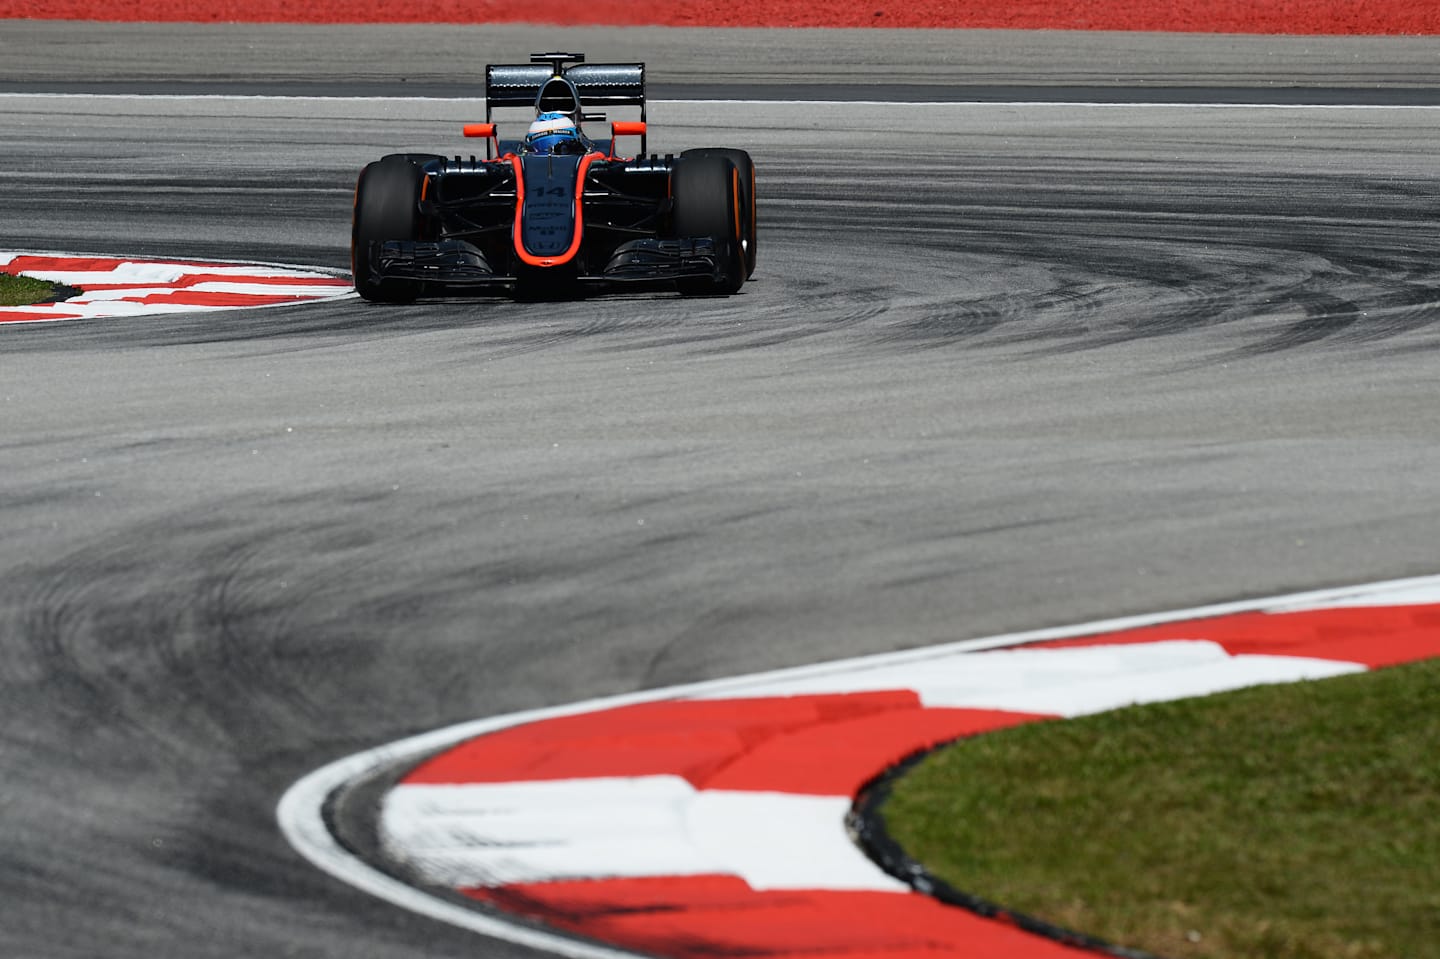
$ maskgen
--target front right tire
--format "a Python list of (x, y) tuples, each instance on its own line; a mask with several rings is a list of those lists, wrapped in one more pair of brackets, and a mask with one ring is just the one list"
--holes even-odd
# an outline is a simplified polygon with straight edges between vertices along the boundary
[(722, 156), (730, 160), (738, 170), (742, 225), (742, 236), (747, 280), (752, 277), (756, 267), (758, 250), (758, 237), (756, 207), (756, 179), (754, 162), (747, 151), (733, 148), (698, 148), (684, 151), (681, 157), (710, 156)]
[(739, 170), (729, 158), (723, 155), (691, 155), (679, 157), (674, 167), (671, 185), (673, 200), (672, 230), (675, 237), (709, 237), (714, 241), (721, 268), (718, 277), (691, 278), (678, 281), (677, 288), (684, 295), (721, 295), (739, 292), (747, 277), (744, 248), (742, 242), (744, 225)]

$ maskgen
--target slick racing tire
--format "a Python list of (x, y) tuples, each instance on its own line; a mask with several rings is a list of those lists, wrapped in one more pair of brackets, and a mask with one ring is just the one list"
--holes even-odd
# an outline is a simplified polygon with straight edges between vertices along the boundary
[(412, 281), (379, 278), (372, 273), (371, 244), (391, 240), (420, 240), (424, 224), (418, 208), (424, 174), (415, 161), (429, 159), (428, 155), (388, 155), (369, 164), (362, 170), (356, 186), (352, 227), (351, 265), (355, 288), (361, 297), (372, 302), (405, 303), (415, 300), (420, 291), (420, 284)]
[(744, 284), (746, 277), (744, 256), (739, 171), (726, 156), (682, 156), (676, 163), (672, 175), (673, 213), (672, 226), (675, 237), (710, 237), (714, 241), (721, 269), (718, 277), (689, 278), (677, 282), (677, 287), (683, 295), (729, 294), (737, 292)]
[(747, 151), (733, 148), (700, 148), (683, 151), (681, 157), (710, 156), (725, 156), (738, 170), (741, 195), (742, 227), (742, 244), (744, 248), (747, 280), (753, 275), (756, 266), (758, 246), (756, 203), (756, 180), (754, 163)]

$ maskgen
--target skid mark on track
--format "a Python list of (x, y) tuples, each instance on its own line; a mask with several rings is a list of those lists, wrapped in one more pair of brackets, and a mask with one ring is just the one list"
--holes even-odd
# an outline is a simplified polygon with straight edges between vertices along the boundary
[[(886, 278), (892, 310), (862, 320), (854, 331), (893, 347), (1034, 346), (1027, 356), (1051, 356), (1224, 328), (1231, 345), (1200, 362), (1212, 364), (1309, 348), (1376, 343), (1422, 330), (1440, 318), (1433, 264), (1440, 259), (1440, 219), (1419, 197), (1433, 194), (1433, 182), (1380, 177), (1286, 175), (1268, 172), (1165, 169), (1140, 163), (1121, 172), (1078, 160), (1062, 177), (994, 165), (978, 164), (954, 179), (937, 173), (923, 192), (914, 180), (827, 183), (824, 191), (798, 183), (784, 201), (767, 205), (770, 248), (792, 256), (769, 261), (802, 290), (808, 317), (846, 319), (854, 277)], [(825, 257), (795, 247), (818, 231), (840, 238)]]

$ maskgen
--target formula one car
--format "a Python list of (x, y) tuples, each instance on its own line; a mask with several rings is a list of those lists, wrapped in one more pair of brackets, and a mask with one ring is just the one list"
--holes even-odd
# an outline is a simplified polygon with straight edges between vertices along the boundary
[[(486, 122), (465, 125), (464, 135), (487, 140), (485, 159), (418, 154), (391, 154), (363, 168), (356, 187), (352, 228), (352, 270), (356, 289), (367, 301), (409, 302), (426, 293), (502, 292), (541, 298), (570, 295), (590, 286), (664, 285), (691, 296), (736, 293), (756, 267), (755, 169), (749, 154), (739, 149), (692, 149), (675, 156), (646, 155), (645, 64), (586, 64), (581, 53), (533, 53), (530, 64), (489, 65), (486, 69)], [(512, 106), (533, 111), (524, 140), (500, 141), (492, 111)], [(605, 115), (585, 111), (598, 107), (639, 107), (639, 120), (611, 122), (610, 140), (590, 140), (582, 124), (605, 121)], [(639, 137), (641, 153), (633, 159), (618, 155), (613, 144), (619, 137)]]

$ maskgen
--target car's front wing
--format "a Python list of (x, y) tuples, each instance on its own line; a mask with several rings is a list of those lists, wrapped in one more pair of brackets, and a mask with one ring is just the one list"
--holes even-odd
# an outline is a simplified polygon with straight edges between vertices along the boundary
[[(510, 266), (493, 264), (478, 247), (462, 240), (418, 241), (396, 240), (370, 244), (371, 272), (379, 280), (417, 281), (434, 288), (507, 288), (517, 283), (518, 275)], [(568, 279), (593, 284), (659, 284), (690, 278), (724, 280), (723, 260), (713, 239), (705, 237), (670, 239), (645, 238), (629, 241), (616, 247), (601, 270), (562, 270)]]

